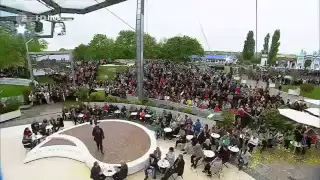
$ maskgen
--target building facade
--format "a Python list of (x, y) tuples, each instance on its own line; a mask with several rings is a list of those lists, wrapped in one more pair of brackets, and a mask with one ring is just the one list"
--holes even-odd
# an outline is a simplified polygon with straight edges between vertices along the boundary
[[(311, 55), (306, 53), (306, 52), (302, 50), (297, 56), (296, 66), (295, 69), (304, 69), (304, 68), (312, 70), (320, 70), (320, 50), (319, 52), (315, 52)], [(307, 61), (311, 61), (310, 66), (305, 67), (306, 60)]]

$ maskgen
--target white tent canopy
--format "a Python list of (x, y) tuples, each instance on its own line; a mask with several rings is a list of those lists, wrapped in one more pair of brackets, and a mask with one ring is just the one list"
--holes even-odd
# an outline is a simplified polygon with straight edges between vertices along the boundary
[(310, 99), (304, 99), (304, 101), (305, 101), (312, 104), (320, 106), (320, 100)]
[(305, 110), (307, 111), (314, 115), (319, 116), (320, 116), (320, 109), (318, 108), (309, 108)]
[(288, 117), (290, 119), (299, 123), (311, 126), (318, 128), (320, 128), (320, 118), (314, 116), (304, 112), (298, 111), (291, 109), (278, 109), (281, 115)]

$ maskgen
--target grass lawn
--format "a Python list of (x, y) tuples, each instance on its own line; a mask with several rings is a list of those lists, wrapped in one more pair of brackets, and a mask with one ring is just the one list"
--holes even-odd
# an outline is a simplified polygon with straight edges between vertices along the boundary
[[(320, 99), (320, 86), (314, 86), (314, 87), (313, 91), (309, 93), (303, 92), (301, 90), (300, 96), (302, 96), (313, 99)], [(298, 88), (298, 86), (286, 85), (282, 85), (282, 91), (287, 92), (288, 92), (288, 89), (294, 89)]]
[(43, 84), (48, 84), (49, 83), (50, 84), (54, 84), (54, 80), (50, 77), (46, 75), (42, 75), (44, 76), (37, 76), (36, 79), (38, 83)]
[(97, 79), (103, 81), (107, 80), (111, 80), (115, 78), (116, 73), (122, 72), (124, 71), (129, 67), (125, 65), (117, 65), (115, 66), (100, 66), (98, 69), (98, 75)]
[(307, 150), (306, 154), (304, 155), (297, 155), (292, 152), (294, 151), (289, 151), (282, 148), (279, 148), (272, 152), (266, 152), (260, 153), (260, 150), (257, 150), (253, 153), (249, 167), (254, 168), (261, 164), (283, 163), (285, 164), (304, 164), (315, 165), (320, 164), (320, 150), (313, 147), (313, 148)]
[(5, 97), (18, 96), (23, 95), (25, 89), (31, 88), (29, 86), (25, 86), (13, 85), (0, 85), (0, 93), (1, 91), (0, 97)]

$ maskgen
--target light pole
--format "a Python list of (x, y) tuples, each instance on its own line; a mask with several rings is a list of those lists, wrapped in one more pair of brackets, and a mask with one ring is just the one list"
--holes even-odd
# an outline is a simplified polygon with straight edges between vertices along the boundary
[[(32, 82), (34, 81), (34, 77), (33, 72), (32, 65), (29, 54), (29, 50), (28, 45), (33, 39), (32, 38), (25, 43), (26, 50), (26, 54), (28, 63), (28, 67), (30, 74), (30, 78), (32, 81)], [(26, 42), (26, 40), (25, 36), (23, 36), (25, 40)]]
[(256, 47), (255, 49), (256, 53), (255, 51), (256, 57), (257, 59), (258, 57), (258, 0), (256, 0), (256, 28), (255, 26), (256, 30), (256, 43), (255, 47)]
[(319, 56), (320, 54), (320, 0), (319, 0), (318, 5), (319, 5), (318, 10), (318, 14), (319, 12), (318, 17), (318, 21), (319, 25), (318, 23), (319, 27), (318, 32), (319, 30), (318, 34), (319, 32), (318, 36), (318, 39), (319, 43), (318, 41), (319, 45), (318, 43), (319, 48), (318, 51), (319, 49), (318, 54)]

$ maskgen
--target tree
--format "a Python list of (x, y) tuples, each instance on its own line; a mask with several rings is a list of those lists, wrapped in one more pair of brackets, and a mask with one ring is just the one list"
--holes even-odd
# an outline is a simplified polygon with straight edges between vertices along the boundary
[(178, 36), (170, 38), (162, 45), (161, 50), (161, 56), (166, 59), (178, 61), (188, 61), (190, 56), (193, 55), (203, 55), (204, 51), (202, 46), (197, 39), (189, 37), (190, 36)]
[(269, 50), (269, 44), (270, 34), (268, 33), (264, 39), (263, 52), (263, 54), (268, 54)]
[[(12, 33), (14, 32), (9, 32), (4, 29), (4, 28), (0, 27), (0, 67), (2, 68), (12, 66), (25, 66), (27, 63), (25, 42), (29, 37), (24, 38), (23, 36)], [(47, 48), (47, 44), (48, 44), (46, 41), (37, 39), (38, 38), (33, 38), (33, 40), (28, 44), (29, 46), (29, 51), (32, 52), (38, 52), (42, 51)]]
[(247, 35), (246, 40), (245, 40), (243, 49), (242, 54), (244, 60), (251, 60), (254, 55), (255, 50), (255, 46), (254, 33), (253, 31), (249, 31)]
[(75, 49), (73, 51), (73, 58), (76, 60), (87, 60), (91, 58), (90, 56), (89, 47), (87, 45), (81, 44), (79, 46), (75, 47)]
[(223, 112), (222, 110), (223, 121), (220, 122), (219, 120), (217, 123), (217, 125), (220, 127), (227, 129), (231, 127), (232, 127), (233, 123), (234, 125), (235, 119), (235, 114), (230, 110), (224, 110)]
[(308, 60), (305, 60), (304, 64), (304, 68), (307, 68), (311, 66), (312, 62), (310, 59), (306, 59)]
[(280, 37), (280, 30), (276, 30), (273, 35), (272, 38), (272, 40), (271, 45), (269, 53), (268, 62), (270, 64), (274, 64), (276, 63), (277, 55), (279, 51), (280, 41), (279, 43)]
[(287, 129), (287, 125), (289, 121), (290, 123), (290, 119), (286, 118), (286, 117), (281, 115), (279, 112), (279, 110), (271, 108), (269, 108), (264, 110), (260, 117), (262, 121), (262, 124), (266, 126), (267, 129), (274, 128), (279, 131), (282, 132), (283, 132)]
[[(132, 59), (136, 58), (136, 35), (135, 31), (131, 31), (128, 30), (124, 31), (120, 31), (118, 36), (116, 39), (116, 48), (118, 53), (117, 56), (119, 58), (123, 58)], [(144, 58), (148, 58), (151, 59), (156, 58), (158, 57), (159, 47), (155, 38), (150, 35), (146, 33), (144, 35), (143, 47), (144, 45)]]
[(122, 30), (124, 31), (120, 31), (117, 38), (116, 38), (115, 42), (117, 45), (117, 49), (122, 57), (120, 58), (128, 59), (132, 59), (136, 57), (136, 34), (134, 31), (126, 30)]
[(113, 53), (115, 45), (114, 47), (114, 45), (115, 43), (113, 39), (109, 38), (105, 35), (101, 34), (96, 34), (90, 42), (88, 46), (89, 46), (89, 50), (92, 56), (92, 58), (96, 60), (114, 58), (114, 53)]

